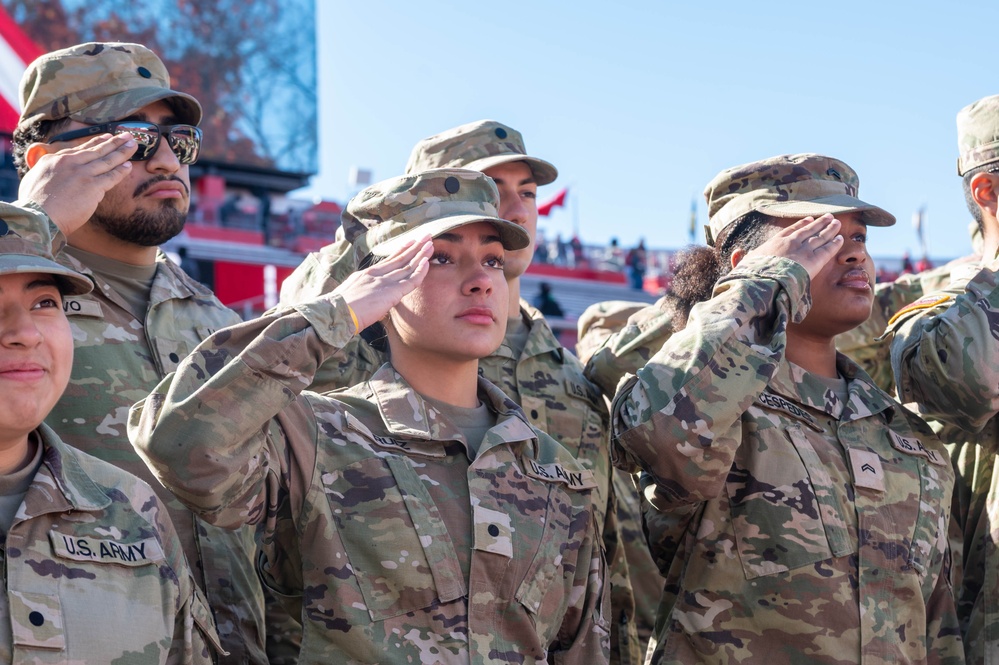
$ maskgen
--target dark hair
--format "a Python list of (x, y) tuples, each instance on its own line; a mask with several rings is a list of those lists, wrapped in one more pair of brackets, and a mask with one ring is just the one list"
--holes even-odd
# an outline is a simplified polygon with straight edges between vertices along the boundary
[(984, 223), (981, 209), (975, 199), (971, 187), (971, 180), (977, 175), (981, 173), (990, 173), (999, 168), (996, 163), (989, 163), (974, 168), (965, 173), (963, 177), (962, 183), (966, 204), (971, 215), (977, 224), (980, 233), (984, 234)]
[(12, 158), (18, 174), (19, 178), (23, 178), (29, 169), (26, 160), (26, 152), (32, 143), (45, 143), (47, 139), (70, 124), (69, 117), (56, 120), (42, 120), (34, 122), (26, 126), (15, 129), (12, 138)]
[(671, 285), (664, 298), (664, 309), (672, 314), (674, 332), (683, 329), (686, 325), (690, 311), (695, 304), (710, 299), (717, 280), (732, 270), (731, 258), (736, 249), (747, 251), (754, 249), (770, 238), (778, 228), (769, 216), (753, 211), (731, 224), (719, 234), (714, 247), (692, 246), (682, 252), (675, 268)]

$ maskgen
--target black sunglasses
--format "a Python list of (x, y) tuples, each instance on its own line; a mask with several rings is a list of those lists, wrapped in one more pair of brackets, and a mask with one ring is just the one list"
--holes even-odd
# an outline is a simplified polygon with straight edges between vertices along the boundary
[(46, 143), (51, 143), (89, 137), (104, 133), (115, 135), (130, 133), (139, 146), (129, 161), (145, 161), (151, 158), (159, 147), (161, 135), (166, 131), (167, 143), (181, 164), (187, 165), (195, 163), (200, 153), (202, 134), (200, 129), (192, 125), (182, 124), (161, 126), (154, 123), (142, 121), (122, 121), (100, 124), (59, 134), (49, 139)]

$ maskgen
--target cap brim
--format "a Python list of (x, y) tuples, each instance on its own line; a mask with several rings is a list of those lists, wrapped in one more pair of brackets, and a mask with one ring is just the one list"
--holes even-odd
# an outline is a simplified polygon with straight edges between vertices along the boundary
[(482, 158), (461, 166), (461, 168), (483, 172), (492, 167), (508, 163), (521, 161), (527, 163), (531, 169), (535, 181), (538, 186), (548, 185), (558, 178), (558, 171), (551, 163), (537, 158), (518, 154), (505, 154)]
[(756, 208), (759, 212), (773, 217), (798, 219), (811, 216), (816, 217), (826, 214), (833, 214), (860, 213), (862, 222), (869, 226), (893, 226), (896, 222), (896, 218), (885, 210), (856, 198), (845, 194), (841, 194), (804, 201), (798, 200), (767, 204)]
[(198, 125), (202, 118), (202, 109), (198, 101), (190, 95), (161, 87), (149, 87), (132, 89), (106, 98), (68, 116), (81, 122), (92, 123), (112, 122), (128, 117), (148, 105), (158, 101), (166, 101), (182, 124)]
[(93, 282), (85, 276), (50, 260), (39, 256), (27, 254), (14, 254), (6, 253), (0, 255), (0, 275), (34, 273), (55, 275), (61, 278), (66, 286), (64, 290), (65, 295), (81, 295), (89, 293), (93, 290)]
[(376, 256), (388, 256), (396, 251), (409, 240), (427, 235), (435, 238), (448, 231), (461, 226), (482, 222), (493, 224), (497, 230), (501, 243), (506, 250), (519, 250), (528, 247), (531, 241), (530, 236), (520, 225), (499, 218), (478, 215), (462, 214), (457, 214), (436, 219), (418, 226), (373, 247), (370, 253)]

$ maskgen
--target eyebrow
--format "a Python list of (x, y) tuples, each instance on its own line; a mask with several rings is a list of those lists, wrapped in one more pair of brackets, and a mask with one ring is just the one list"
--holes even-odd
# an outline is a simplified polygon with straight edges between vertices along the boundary
[[(148, 116), (146, 113), (136, 112), (118, 121), (121, 122), (136, 121), (151, 122)], [(155, 124), (164, 125), (171, 125), (178, 124), (179, 117), (172, 114), (164, 117), (163, 121)]]
[[(530, 184), (534, 184), (536, 183), (535, 179), (532, 175), (528, 177), (521, 180), (517, 185), (518, 187)], [(493, 177), (493, 180), (497, 183), (502, 183), (507, 182), (502, 178)]]
[[(456, 233), (446, 232), (435, 237), (434, 239), (442, 240), (454, 243), (461, 243), (464, 237)], [(482, 245), (501, 242), (500, 236), (495, 234), (481, 234), (479, 237), (481, 246)]]

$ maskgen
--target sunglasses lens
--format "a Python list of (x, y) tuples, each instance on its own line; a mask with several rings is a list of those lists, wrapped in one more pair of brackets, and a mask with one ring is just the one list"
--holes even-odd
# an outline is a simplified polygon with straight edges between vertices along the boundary
[(130, 133), (139, 146), (130, 161), (144, 161), (150, 159), (155, 152), (159, 141), (159, 128), (154, 124), (138, 122), (124, 122), (117, 125), (113, 130), (114, 135), (119, 135), (125, 133)]
[(193, 164), (199, 156), (201, 144), (201, 133), (198, 128), (188, 125), (178, 125), (171, 128), (168, 137), (168, 142), (172, 150), (181, 164)]

